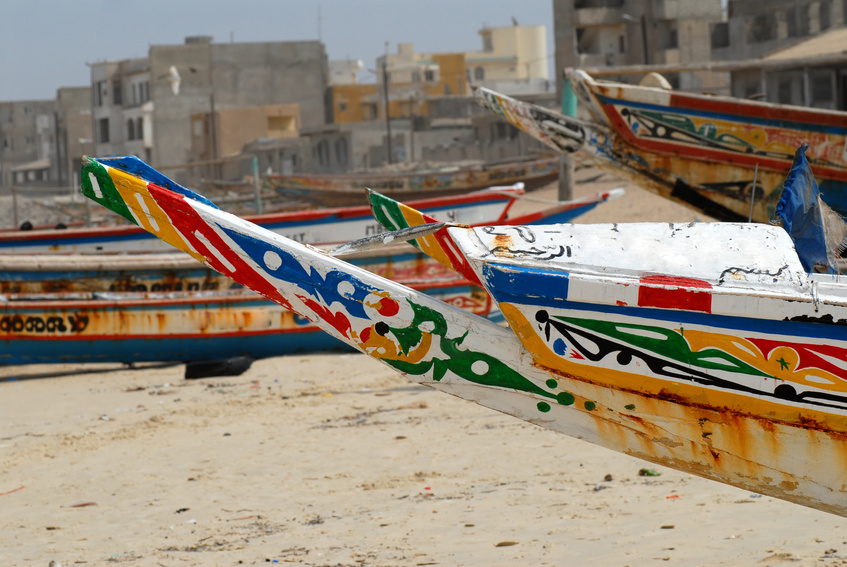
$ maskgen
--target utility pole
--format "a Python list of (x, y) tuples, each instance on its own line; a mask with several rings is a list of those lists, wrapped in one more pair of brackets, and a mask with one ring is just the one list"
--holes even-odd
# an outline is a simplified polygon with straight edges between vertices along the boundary
[(392, 165), (393, 161), (392, 138), (390, 120), (389, 93), (389, 84), (387, 67), (388, 47), (388, 42), (386, 42), (386, 50), (385, 57), (383, 61), (382, 71), (384, 92), (385, 120), (386, 120), (387, 138), (388, 163)]

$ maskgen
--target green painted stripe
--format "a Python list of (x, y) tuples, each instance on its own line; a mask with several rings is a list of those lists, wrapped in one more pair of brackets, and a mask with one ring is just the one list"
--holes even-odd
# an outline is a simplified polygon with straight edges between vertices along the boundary
[[(117, 213), (133, 223), (138, 224), (114, 184), (105, 167), (94, 160), (84, 157), (81, 174), (81, 190), (84, 196)], [(98, 197), (93, 184), (92, 177), (96, 179), (102, 197)]]

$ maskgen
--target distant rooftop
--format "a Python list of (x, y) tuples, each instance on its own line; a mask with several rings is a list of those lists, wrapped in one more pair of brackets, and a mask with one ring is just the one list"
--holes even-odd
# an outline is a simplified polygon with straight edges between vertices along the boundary
[(765, 60), (780, 60), (797, 59), (827, 55), (833, 55), (847, 52), (847, 26), (827, 31), (773, 51), (764, 57)]

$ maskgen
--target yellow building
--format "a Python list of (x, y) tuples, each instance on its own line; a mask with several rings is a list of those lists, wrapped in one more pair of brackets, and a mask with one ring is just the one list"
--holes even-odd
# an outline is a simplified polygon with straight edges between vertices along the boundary
[(373, 84), (335, 84), (330, 87), (332, 103), (333, 119), (334, 123), (353, 123), (385, 119), (385, 92), (383, 75), (387, 75), (389, 110), (390, 118), (405, 118), (429, 115), (429, 100), (435, 97), (470, 95), (470, 83), (488, 86), (496, 86), (499, 90), (508, 91), (508, 83), (521, 83), (523, 87), (532, 80), (540, 87), (548, 81), (548, 63), (546, 31), (544, 26), (506, 26), (485, 28), (479, 31), (482, 41), (482, 50), (456, 53), (415, 53), (413, 43), (398, 43), (397, 52), (388, 54), (377, 59), (377, 82)]

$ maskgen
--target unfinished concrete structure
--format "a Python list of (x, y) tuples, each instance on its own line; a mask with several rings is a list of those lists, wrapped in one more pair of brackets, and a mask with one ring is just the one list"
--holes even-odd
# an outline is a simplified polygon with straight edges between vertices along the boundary
[(0, 103), (0, 186), (58, 186), (58, 167), (56, 160), (56, 114), (57, 108), (55, 100), (25, 100)]
[[(682, 64), (710, 60), (712, 25), (722, 22), (723, 14), (720, 0), (553, 0), (556, 43), (556, 68), (619, 67), (634, 65)], [(698, 72), (669, 73), (668, 79), (674, 87), (689, 90), (720, 92), (728, 87), (725, 73)], [(634, 79), (620, 76), (625, 81)]]
[[(324, 45), (317, 41), (246, 43), (215, 43), (210, 36), (187, 37), (183, 45), (152, 45), (146, 58), (92, 64), (93, 121), (97, 155), (134, 154), (182, 181), (187, 181), (185, 164), (200, 161), (217, 161), (245, 143), (243, 128), (223, 125), (224, 113), (238, 109), (285, 105), (288, 109), (283, 115), (265, 116), (267, 127), (257, 130), (255, 137), (266, 137), (277, 129), (289, 136), (292, 123), (297, 130), (301, 125), (320, 126), (328, 121), (325, 100), (328, 83), (328, 68)], [(199, 151), (195, 140), (192, 117), (204, 117), (208, 135)]]

